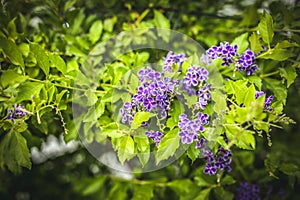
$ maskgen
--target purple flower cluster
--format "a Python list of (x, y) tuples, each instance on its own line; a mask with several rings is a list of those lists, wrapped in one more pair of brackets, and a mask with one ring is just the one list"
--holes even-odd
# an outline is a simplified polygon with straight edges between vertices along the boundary
[(257, 65), (257, 64), (254, 63), (255, 57), (255, 56), (254, 52), (249, 49), (247, 49), (240, 57), (238, 61), (237, 62), (237, 69), (245, 71), (247, 75), (253, 75), (255, 71), (259, 69)]
[(202, 57), (202, 61), (206, 63), (210, 63), (207, 59), (214, 60), (218, 58), (222, 58), (223, 62), (222, 63), (223, 66), (229, 66), (234, 63), (235, 63), (236, 67), (237, 70), (241, 71), (245, 71), (247, 75), (253, 75), (255, 71), (259, 69), (257, 65), (254, 62), (254, 61), (256, 57), (254, 53), (254, 52), (249, 49), (248, 49), (240, 56), (238, 60), (236, 60), (239, 55), (237, 52), (238, 46), (236, 45), (231, 45), (227, 42), (224, 43), (226, 44), (220, 43), (220, 46), (213, 46), (206, 51), (206, 56), (208, 57)]
[(178, 127), (181, 129), (178, 134), (181, 138), (181, 142), (184, 144), (190, 144), (194, 141), (199, 141), (198, 136), (199, 136), (199, 132), (203, 132), (204, 131), (204, 127), (203, 125), (209, 124), (208, 119), (209, 118), (208, 114), (204, 114), (200, 112), (199, 111), (197, 118), (193, 120), (190, 120), (188, 119), (186, 114), (182, 114), (179, 116), (179, 120)]
[[(219, 147), (217, 153), (215, 154), (210, 150), (205, 149), (208, 145), (207, 139), (201, 138), (201, 139), (197, 141), (196, 148), (199, 148), (203, 153), (204, 151), (204, 158), (206, 161), (204, 172), (206, 174), (212, 175), (216, 174), (218, 170), (230, 172), (231, 170), (230, 163), (231, 165), (232, 158), (231, 160), (232, 154), (233, 153), (229, 150), (225, 150), (223, 147)], [(228, 138), (227, 138), (225, 133), (222, 135), (226, 143), (228, 143)]]
[(181, 67), (182, 63), (186, 60), (186, 58), (184, 54), (175, 54), (171, 51), (169, 51), (167, 55), (164, 59), (164, 62), (163, 73), (167, 72), (166, 71), (170, 73), (172, 70), (172, 66), (176, 64), (179, 64), (179, 68), (178, 71), (181, 71)]
[(231, 170), (230, 163), (231, 165), (232, 158), (231, 160), (232, 152), (229, 150), (225, 150), (224, 148), (220, 147), (219, 148), (216, 154), (213, 154), (213, 152), (209, 150), (208, 150), (204, 152), (206, 163), (204, 171), (205, 174), (213, 175), (216, 174), (218, 169), (222, 171), (225, 171), (230, 172)]
[(189, 95), (198, 95), (199, 98), (197, 103), (196, 106), (204, 110), (206, 106), (211, 97), (210, 94), (211, 86), (210, 84), (206, 84), (205, 81), (208, 80), (208, 72), (205, 67), (200, 68), (199, 66), (193, 66), (189, 67), (183, 81), (183, 88), (187, 93)]
[(196, 106), (202, 109), (205, 109), (208, 102), (211, 98), (210, 92), (211, 90), (211, 84), (207, 84), (199, 88), (199, 89), (197, 93), (199, 98), (197, 104), (196, 102)]
[(238, 47), (237, 45), (232, 46), (227, 42), (223, 43), (225, 44), (221, 43), (220, 42), (220, 46), (213, 46), (206, 51), (206, 53), (212, 61), (218, 58), (222, 58), (223, 62), (222, 63), (223, 66), (228, 66), (232, 64), (233, 62), (233, 58), (238, 55), (237, 51)]
[(156, 146), (158, 146), (158, 144), (159, 144), (161, 140), (164, 135), (159, 131), (153, 132), (155, 131), (150, 130), (152, 131), (149, 131), (145, 132), (145, 135), (150, 138), (155, 142)]
[(185, 77), (183, 83), (188, 86), (192, 86), (196, 87), (197, 86), (204, 81), (208, 79), (208, 72), (204, 67), (200, 68), (199, 66), (193, 66), (189, 67)]
[[(275, 98), (273, 97), (275, 96), (271, 95), (267, 97), (266, 96), (264, 103), (265, 104), (264, 107), (265, 110), (269, 110), (272, 108), (270, 108), (272, 100)], [(257, 91), (255, 95), (255, 97), (256, 99), (265, 94), (265, 92), (263, 91)]]
[(241, 182), (239, 188), (237, 188), (236, 193), (236, 199), (243, 200), (259, 200), (261, 199), (260, 195), (260, 191), (259, 187), (255, 184), (253, 184), (253, 185), (246, 182)]
[(27, 113), (28, 115), (28, 112), (21, 104), (17, 105), (15, 104), (13, 109), (9, 109), (9, 116), (6, 118), (10, 120), (14, 123), (15, 123), (15, 119), (24, 117)]
[(158, 113), (161, 113), (161, 117), (167, 117), (167, 111), (169, 110), (170, 98), (175, 92), (175, 88), (180, 84), (176, 81), (172, 80), (168, 77), (163, 77), (162, 74), (150, 68), (146, 68), (148, 69), (138, 71), (139, 79), (142, 84), (138, 89), (138, 92), (132, 98), (132, 102), (125, 102), (125, 103), (122, 109), (120, 109), (120, 113), (122, 116), (122, 122), (125, 123), (128, 121), (130, 125), (136, 112), (141, 111), (145, 111), (149, 112), (154, 111)]

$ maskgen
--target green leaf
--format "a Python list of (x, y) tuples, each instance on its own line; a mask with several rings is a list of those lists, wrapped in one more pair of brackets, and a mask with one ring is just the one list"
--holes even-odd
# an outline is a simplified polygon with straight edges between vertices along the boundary
[(189, 193), (192, 188), (193, 184), (194, 184), (191, 180), (187, 179), (183, 179), (179, 180), (175, 180), (167, 183), (167, 186), (171, 188), (173, 190), (180, 196), (182, 196)]
[(121, 163), (124, 164), (125, 160), (127, 160), (131, 159), (134, 155), (134, 142), (131, 136), (129, 135), (127, 136), (123, 136), (125, 137), (120, 138), (120, 141), (118, 149), (118, 156)]
[(248, 78), (249, 82), (255, 84), (255, 86), (259, 89), (257, 90), (261, 90), (262, 86), (262, 79), (260, 77), (256, 76), (249, 76)]
[(281, 163), (279, 168), (280, 170), (281, 171), (286, 174), (290, 176), (295, 175), (298, 171), (299, 173), (299, 167), (296, 165), (292, 163)]
[(10, 70), (7, 70), (3, 71), (0, 77), (1, 77), (0, 81), (2, 86), (5, 88), (10, 85), (12, 85), (16, 83), (21, 83), (25, 81), (28, 77), (29, 76), (22, 76), (22, 75), (18, 73), (14, 70), (8, 69)]
[(234, 194), (226, 190), (222, 187), (217, 187), (213, 189), (214, 197), (215, 195), (216, 200), (233, 200), (234, 198)]
[(176, 99), (172, 102), (171, 106), (171, 110), (169, 111), (169, 115), (172, 117), (168, 118), (167, 123), (167, 128), (168, 126), (171, 130), (172, 129), (176, 126), (177, 126), (179, 119), (179, 115), (184, 112), (184, 108), (182, 104)]
[(98, 98), (96, 94), (90, 90), (87, 90), (85, 93), (86, 98), (87, 96), (87, 100), (86, 104), (87, 106), (91, 106), (95, 104), (97, 102)]
[(231, 45), (238, 45), (238, 49), (237, 51), (240, 55), (241, 54), (247, 49), (249, 45), (248, 38), (248, 33), (245, 33), (237, 37), (232, 41)]
[(253, 136), (253, 132), (251, 131), (244, 131), (238, 135), (237, 136), (237, 140), (236, 145), (240, 148), (244, 149), (251, 150), (255, 149), (256, 144), (255, 141), (255, 137)]
[(169, 29), (170, 27), (170, 23), (168, 19), (160, 12), (156, 10), (154, 10), (154, 17), (155, 25), (160, 28), (164, 28)]
[(95, 105), (90, 107), (88, 110), (88, 112), (84, 115), (83, 120), (83, 122), (90, 122), (95, 121), (103, 114), (105, 110), (105, 106), (104, 103), (99, 100), (95, 103)]
[(151, 200), (154, 196), (153, 189), (154, 191), (153, 185), (148, 185), (150, 184), (144, 185), (140, 185), (134, 184), (133, 187), (133, 196), (132, 200)]
[(264, 78), (263, 81), (267, 84), (265, 84), (267, 88), (269, 88), (274, 94), (275, 98), (279, 101), (281, 101), (285, 106), (287, 95), (287, 90), (285, 86), (284, 86), (280, 80), (273, 79), (269, 78)]
[(56, 96), (55, 102), (58, 104), (60, 104), (61, 100), (64, 95), (65, 94), (69, 91), (67, 90), (63, 90), (58, 94)]
[(297, 75), (295, 67), (291, 66), (287, 66), (289, 67), (283, 68), (278, 69), (280, 70), (280, 73), (281, 77), (285, 78), (287, 81), (287, 88), (294, 82), (297, 76)]
[(25, 167), (29, 169), (31, 168), (30, 153), (28, 148), (27, 147), (27, 143), (26, 139), (18, 132), (11, 131), (8, 133), (1, 139), (0, 144), (0, 166), (3, 170), (4, 169), (6, 165), (11, 172), (16, 173), (20, 173), (21, 171), (21, 167)]
[(249, 38), (250, 43), (250, 47), (253, 52), (256, 53), (257, 53), (263, 50), (262, 46), (260, 42), (260, 39), (257, 33), (255, 32), (253, 32)]
[(155, 114), (148, 112), (137, 112), (135, 115), (133, 120), (131, 126), (132, 129), (136, 129), (141, 126), (142, 122), (147, 122), (151, 117), (155, 116)]
[(208, 189), (204, 189), (200, 191), (194, 199), (195, 200), (208, 200), (209, 199), (209, 195), (211, 191), (211, 188), (206, 188)]
[(286, 49), (276, 48), (276, 47), (273, 49), (269, 49), (266, 53), (262, 54), (261, 58), (266, 59), (270, 59), (278, 61), (282, 61), (286, 60), (291, 57), (295, 55), (294, 53)]
[(235, 183), (236, 181), (232, 176), (228, 175), (227, 175), (225, 177), (221, 179), (221, 184), (224, 185), (231, 185)]
[(114, 16), (111, 18), (105, 19), (104, 22), (104, 27), (103, 25), (104, 30), (108, 32), (112, 32), (115, 24), (117, 22), (117, 18), (118, 17)]
[(139, 151), (142, 152), (148, 152), (149, 148), (149, 141), (148, 137), (147, 137), (144, 135), (137, 135), (139, 136), (134, 136), (134, 140), (136, 144)]
[(254, 4), (247, 6), (243, 12), (243, 19), (241, 23), (240, 21), (240, 26), (245, 27), (249, 27), (253, 25), (256, 25), (257, 22), (259, 17), (258, 15), (257, 8)]
[(68, 134), (63, 134), (64, 140), (67, 143), (71, 141), (76, 139), (78, 136), (78, 131), (75, 126), (74, 122), (70, 122), (65, 125), (68, 127), (66, 127), (68, 131)]
[(58, 55), (53, 53), (49, 53), (48, 55), (51, 63), (53, 67), (54, 67), (61, 72), (62, 72), (62, 73), (64, 76), (67, 72), (67, 68), (66, 64), (62, 58)]
[(256, 121), (254, 124), (255, 131), (256, 130), (262, 130), (266, 132), (267, 134), (269, 131), (269, 124), (267, 122), (261, 121)]
[(34, 43), (30, 43), (30, 48), (31, 52), (33, 52), (37, 61), (38, 65), (42, 70), (47, 77), (48, 77), (49, 73), (50, 65), (50, 61), (48, 56), (44, 49), (38, 44)]
[(128, 199), (128, 195), (127, 192), (128, 188), (128, 184), (127, 184), (124, 182), (115, 182), (113, 186), (109, 192), (108, 197), (105, 198), (108, 200), (123, 200)]
[(67, 46), (66, 49), (66, 55), (73, 56), (73, 55), (76, 56), (85, 58), (87, 56), (85, 52), (84, 52), (78, 47), (74, 45), (70, 45), (72, 46)]
[(158, 31), (158, 36), (162, 37), (164, 41), (168, 42), (170, 38), (170, 33), (168, 29), (170, 29), (170, 23), (168, 19), (160, 12), (156, 10), (154, 10), (154, 23), (156, 27), (160, 28), (164, 28), (167, 30), (165, 31)]
[(183, 94), (185, 101), (186, 99), (186, 104), (189, 108), (193, 108), (193, 107), (198, 100), (198, 96), (194, 96), (194, 95), (189, 96), (188, 94), (184, 93), (184, 96)]
[(93, 44), (99, 40), (101, 36), (103, 29), (103, 24), (101, 20), (96, 20), (98, 21), (95, 21), (92, 25), (89, 30), (89, 38), (92, 43)]
[(158, 146), (158, 150), (156, 156), (156, 163), (158, 164), (160, 161), (165, 160), (174, 155), (176, 151), (179, 146), (180, 138), (178, 135), (178, 128), (175, 128), (167, 133), (162, 139)]
[(252, 102), (255, 100), (255, 96), (256, 90), (253, 84), (251, 84), (251, 85), (247, 90), (245, 96), (243, 105), (244, 104), (246, 106), (251, 106)]
[(264, 12), (260, 20), (260, 23), (258, 25), (258, 29), (261, 35), (264, 42), (269, 45), (271, 44), (274, 34), (273, 20), (271, 15), (265, 11)]
[(217, 90), (215, 90), (211, 92), (211, 97), (214, 103), (213, 105), (213, 109), (216, 113), (220, 114), (224, 112), (227, 108), (226, 97), (226, 95), (221, 92)]
[(21, 43), (18, 47), (22, 54), (26, 57), (28, 57), (29, 53), (30, 53), (30, 49), (29, 44), (25, 43)]
[(85, 13), (85, 12), (84, 8), (81, 8), (75, 18), (73, 18), (73, 25), (71, 24), (70, 28), (72, 28), (72, 33), (75, 35), (81, 32), (82, 30), (82, 24), (85, 18), (86, 18)]
[(235, 81), (229, 80), (225, 82), (226, 93), (230, 94), (234, 94), (235, 98), (236, 96), (236, 101), (238, 105), (242, 104), (244, 100), (247, 90), (247, 80), (241, 80)]
[(101, 176), (96, 178), (91, 179), (91, 181), (87, 184), (85, 184), (85, 188), (83, 188), (82, 192), (81, 190), (82, 194), (82, 195), (86, 196), (97, 192), (99, 191), (105, 182), (106, 178), (106, 176)]
[(283, 48), (296, 47), (300, 46), (298, 44), (293, 42), (293, 43), (290, 42), (286, 40), (284, 40), (276, 44), (275, 48), (282, 49)]
[(252, 131), (244, 130), (239, 126), (235, 124), (227, 124), (225, 125), (224, 125), (228, 139), (234, 143), (237, 147), (244, 149), (251, 150), (255, 149), (255, 139), (253, 135), (254, 132)]
[(210, 180), (206, 180), (203, 176), (197, 176), (194, 178), (195, 184), (199, 187), (204, 187), (209, 186), (215, 183)]
[(66, 1), (66, 2), (64, 6), (64, 10), (65, 12), (69, 10), (69, 9), (73, 7), (73, 6), (76, 2), (78, 0), (70, 0)]
[(195, 145), (190, 145), (187, 151), (187, 154), (188, 156), (192, 161), (193, 162), (199, 157), (200, 153), (200, 149), (196, 148), (195, 149)]
[(1, 50), (6, 58), (7, 56), (9, 60), (15, 65), (20, 65), (24, 70), (25, 68), (24, 61), (21, 52), (17, 46), (13, 41), (1, 36), (0, 37), (0, 52)]
[(15, 101), (17, 103), (21, 102), (25, 100), (31, 100), (32, 98), (33, 97), (39, 94), (40, 91), (44, 85), (43, 83), (33, 82), (24, 82), (18, 89), (18, 94)]
[(7, 28), (9, 33), (9, 37), (10, 37), (14, 40), (16, 40), (18, 38), (18, 34), (16, 29), (15, 20), (18, 18), (14, 17), (8, 24)]

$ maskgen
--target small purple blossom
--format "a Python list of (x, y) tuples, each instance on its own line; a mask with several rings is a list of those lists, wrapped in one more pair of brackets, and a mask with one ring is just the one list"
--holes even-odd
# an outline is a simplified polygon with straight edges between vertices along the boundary
[(238, 61), (237, 62), (237, 69), (240, 71), (245, 71), (247, 75), (253, 75), (255, 71), (259, 69), (257, 65), (254, 63), (255, 57), (255, 56), (254, 52), (249, 49), (247, 49), (240, 57)]
[(154, 70), (150, 68), (140, 70), (138, 73), (140, 83), (141, 81), (141, 86), (139, 86), (136, 94), (132, 98), (132, 102), (125, 102), (123, 106), (124, 107), (120, 109), (120, 113), (122, 117), (122, 123), (130, 122), (128, 123), (131, 124), (135, 113), (140, 111), (155, 112), (160, 113), (160, 117), (164, 118), (167, 117), (167, 112), (170, 108), (169, 107), (171, 98), (170, 96), (174, 95), (177, 87), (178, 87), (179, 83), (178, 81), (172, 80), (168, 77), (164, 77), (161, 73)]
[[(230, 172), (231, 170), (231, 166), (230, 168), (232, 154), (231, 150), (227, 150), (222, 147), (219, 147), (217, 153), (215, 154), (210, 150), (206, 149), (208, 143), (206, 139), (202, 138), (196, 142), (196, 148), (199, 148), (203, 153), (204, 151), (204, 158), (206, 162), (205, 168), (204, 171), (205, 174), (214, 175), (219, 171), (217, 170)], [(228, 143), (228, 140), (225, 133), (222, 135), (226, 143)]]
[[(273, 97), (275, 96), (271, 95), (267, 97), (266, 96), (264, 103), (265, 104), (264, 107), (265, 110), (269, 110), (272, 108), (270, 108), (272, 100), (275, 98)], [(262, 96), (266, 93), (263, 91), (257, 91), (255, 95), (255, 97), (256, 99), (260, 97), (261, 96)]]
[(25, 108), (25, 107), (20, 104), (19, 105), (15, 104), (14, 103), (14, 107), (13, 109), (9, 109), (9, 116), (6, 118), (12, 121), (14, 123), (15, 123), (15, 119), (21, 118), (25, 116), (25, 115), (29, 113), (28, 112)]
[(150, 138), (155, 142), (156, 146), (158, 146), (160, 142), (164, 135), (159, 131), (149, 131), (145, 132), (145, 135)]
[(200, 112), (199, 111), (197, 118), (196, 118), (193, 120), (188, 119), (186, 114), (181, 114), (179, 117), (179, 121), (178, 126), (180, 129), (179, 133), (178, 134), (181, 138), (181, 142), (184, 144), (190, 144), (195, 141), (198, 141), (198, 136), (201, 134), (199, 133), (204, 131), (204, 127), (203, 125), (209, 124), (208, 119), (209, 118), (208, 114), (204, 114)]
[(196, 107), (200, 108), (204, 110), (206, 107), (207, 103), (210, 99), (210, 95), (211, 85), (204, 82), (208, 80), (208, 73), (207, 69), (203, 67), (201, 68), (198, 66), (190, 66), (188, 69), (183, 81), (182, 89), (186, 91), (186, 92), (189, 96), (194, 95), (198, 95), (199, 97)]
[(219, 148), (216, 154), (213, 154), (213, 152), (209, 150), (206, 150), (204, 153), (205, 157), (204, 158), (206, 161), (206, 163), (204, 171), (205, 174), (213, 175), (216, 174), (217, 170), (230, 172), (231, 170), (231, 169), (230, 165), (232, 160), (231, 158), (232, 154), (230, 150), (225, 150), (224, 148), (220, 147)]
[(212, 60), (214, 60), (218, 58), (222, 58), (223, 62), (222, 63), (223, 66), (228, 66), (232, 64), (233, 62), (233, 58), (238, 55), (237, 51), (238, 47), (237, 45), (231, 45), (227, 42), (223, 43), (219, 43), (221, 44), (218, 46), (213, 46), (206, 51), (206, 55)]
[(182, 71), (181, 70), (182, 63), (186, 60), (186, 58), (184, 54), (175, 54), (171, 51), (169, 51), (167, 55), (164, 59), (164, 62), (163, 73), (168, 72), (172, 72), (172, 67), (174, 64), (178, 64), (179, 66), (179, 67), (178, 71)]
[(259, 200), (261, 199), (260, 195), (260, 191), (259, 187), (255, 184), (253, 184), (253, 185), (246, 182), (241, 182), (239, 188), (237, 188), (236, 193), (236, 199), (243, 200)]

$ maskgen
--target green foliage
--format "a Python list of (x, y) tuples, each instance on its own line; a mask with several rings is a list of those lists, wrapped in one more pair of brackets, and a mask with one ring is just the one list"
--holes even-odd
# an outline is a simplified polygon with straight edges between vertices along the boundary
[[(129, 2), (84, 0), (46, 1), (35, 0), (28, 2), (12, 0), (0, 3), (0, 154), (1, 180), (5, 180), (0, 189), (0, 199), (14, 199), (27, 194), (34, 199), (47, 199), (51, 196), (62, 199), (233, 199), (240, 182), (257, 183), (261, 188), (261, 198), (276, 199), (281, 188), (287, 192), (281, 199), (299, 199), (297, 192), (300, 167), (298, 145), (298, 126), (286, 126), (294, 122), (289, 116), (299, 122), (298, 90), (299, 56), (299, 4), (287, 5), (280, 2), (270, 2), (266, 12), (259, 9), (266, 6), (263, 0), (249, 6), (238, 1), (229, 2), (193, 2), (145, 1)], [(211, 127), (201, 134), (209, 141), (208, 148), (215, 152), (220, 145), (233, 151), (232, 172), (211, 176), (203, 174), (205, 162), (203, 152), (191, 145), (181, 145), (178, 125), (179, 115), (187, 110), (196, 111), (193, 106), (198, 99), (185, 94), (172, 102), (165, 122), (159, 121), (157, 115), (151, 112), (136, 112), (131, 125), (120, 123), (119, 109), (125, 102), (129, 102), (139, 86), (137, 72), (149, 63), (161, 63), (165, 54), (164, 50), (140, 49), (124, 53), (131, 45), (150, 44), (160, 41), (170, 44), (176, 49), (188, 45), (189, 41), (179, 41), (168, 34), (153, 34), (145, 40), (142, 36), (149, 27), (170, 28), (193, 38), (206, 49), (223, 41), (231, 41), (239, 46), (238, 53), (242, 54), (248, 47), (257, 55), (255, 61), (259, 68), (252, 77), (234, 70), (234, 66), (224, 67), (217, 60), (211, 65), (210, 74), (214, 74), (214, 68), (221, 73), (213, 82), (212, 99), (205, 112), (213, 116), (210, 120)], [(80, 147), (69, 154), (49, 158), (38, 165), (31, 151), (39, 149), (48, 136), (62, 137), (66, 143), (71, 143), (85, 137), (85, 143), (111, 145), (121, 164), (131, 167), (131, 162), (140, 162), (142, 169), (133, 168), (129, 178), (122, 177), (100, 164)], [(148, 127), (141, 127), (144, 121), (157, 126), (164, 136), (158, 146), (144, 134)], [(171, 78), (184, 76), (190, 65), (199, 63), (200, 54), (189, 56), (182, 66), (182, 73), (170, 74)], [(144, 170), (149, 163), (159, 166), (171, 158), (176, 158), (173, 164), (163, 169), (145, 174), (138, 174), (139, 170)], [(10, 119), (10, 110), (21, 103), (27, 113), (24, 117), (15, 117), (15, 121)], [(133, 35), (115, 43), (108, 39), (126, 30), (133, 30)], [(274, 95), (270, 111), (264, 110), (264, 101), (269, 95)], [(221, 10), (229, 4), (240, 12), (231, 15)], [(265, 95), (255, 99), (255, 91), (266, 91)], [(225, 132), (229, 140), (227, 144), (220, 135)], [(180, 150), (186, 150), (183, 155), (179, 154)], [(273, 192), (266, 196), (271, 187)]]
[(0, 43), (1, 51), (5, 57), (7, 57), (10, 61), (13, 64), (21, 66), (24, 70), (24, 67), (25, 69), (24, 62), (21, 51), (19, 49), (13, 40), (5, 38), (5, 36), (1, 35), (0, 36)]
[(131, 128), (134, 129), (136, 129), (141, 126), (142, 122), (147, 122), (150, 118), (154, 116), (154, 114), (153, 113), (145, 112), (140, 112), (136, 113), (132, 122)]
[[(18, 131), (12, 130), (2, 137), (0, 144), (0, 159), (1, 157), (0, 165), (3, 171), (4, 170), (6, 166), (9, 170), (15, 173), (20, 173), (21, 171), (21, 167), (31, 168), (30, 154), (27, 145), (27, 141)], [(19, 127), (22, 125), (18, 125)]]
[(262, 37), (262, 39), (269, 47), (271, 43), (272, 42), (274, 34), (274, 29), (272, 16), (268, 13), (265, 10), (262, 16), (259, 24), (258, 25), (258, 29)]
[(168, 132), (163, 138), (159, 144), (156, 157), (156, 163), (158, 163), (162, 161), (163, 160), (167, 159), (175, 154), (176, 151), (179, 146), (180, 138), (178, 135), (178, 130), (177, 128)]
[(120, 139), (118, 149), (118, 156), (121, 163), (123, 164), (126, 159), (129, 159), (133, 157), (134, 155), (134, 142), (131, 136), (125, 136)]

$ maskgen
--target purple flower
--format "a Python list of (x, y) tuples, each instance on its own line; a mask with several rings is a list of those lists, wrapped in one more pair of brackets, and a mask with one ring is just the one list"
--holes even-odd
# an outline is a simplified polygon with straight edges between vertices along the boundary
[(213, 46), (206, 51), (206, 55), (212, 60), (214, 60), (218, 58), (222, 58), (223, 62), (222, 63), (223, 66), (228, 66), (233, 63), (233, 58), (238, 55), (237, 51), (238, 47), (237, 45), (232, 46), (227, 42), (223, 43), (225, 44), (221, 43), (220, 42), (220, 46)]
[(171, 50), (164, 59), (164, 63), (163, 72), (164, 74), (167, 70), (167, 72), (171, 73), (172, 69), (172, 67), (174, 64), (178, 64), (179, 66), (178, 72), (179, 71), (181, 71), (181, 67), (182, 63), (186, 60), (186, 58), (184, 54), (174, 54)]
[(207, 102), (210, 98), (210, 84), (205, 84), (204, 81), (208, 80), (208, 72), (205, 67), (201, 68), (198, 66), (190, 66), (188, 69), (183, 81), (182, 89), (185, 90), (188, 95), (199, 95), (199, 99), (196, 105), (196, 107), (198, 107), (202, 109), (206, 109)]
[[(207, 145), (207, 141), (203, 138), (202, 138), (197, 142), (196, 147), (197, 148), (204, 152), (204, 158), (206, 161), (206, 163), (204, 171), (205, 174), (213, 175), (217, 173), (217, 170), (230, 172), (232, 170), (231, 169), (230, 165), (232, 161), (231, 156), (232, 158), (232, 153), (230, 150), (226, 150), (222, 147), (219, 147), (217, 153), (215, 154), (210, 150), (205, 150), (205, 148)], [(225, 133), (224, 132), (223, 136), (226, 143), (228, 142), (228, 140)], [(205, 147), (204, 145), (205, 143)]]
[(240, 71), (245, 71), (247, 75), (253, 75), (255, 71), (259, 69), (257, 65), (254, 63), (255, 57), (255, 56), (254, 52), (249, 49), (247, 49), (240, 57), (238, 61), (237, 62), (237, 69)]
[(155, 132), (151, 130), (152, 131), (149, 131), (145, 132), (145, 135), (150, 138), (155, 142), (156, 146), (158, 146), (160, 142), (164, 135), (160, 132), (158, 131)]
[[(125, 102), (123, 106), (124, 107), (120, 109), (120, 113), (122, 117), (122, 124), (127, 122), (131, 123), (136, 112), (143, 111), (160, 113), (160, 117), (164, 118), (168, 115), (167, 111), (169, 110), (171, 99), (170, 97), (174, 95), (179, 84), (179, 82), (163, 76), (164, 75), (150, 68), (140, 70), (138, 73), (140, 83), (141, 81), (141, 86), (138, 87), (138, 92), (132, 96), (132, 102)], [(179, 62), (182, 56), (179, 56)]]
[(256, 99), (265, 94), (265, 92), (263, 91), (258, 91), (255, 93), (255, 97)]
[(14, 123), (15, 123), (15, 119), (21, 118), (28, 114), (28, 111), (20, 104), (18, 105), (14, 104), (14, 108), (13, 109), (9, 109), (9, 116), (6, 118), (12, 121)]
[(208, 124), (208, 118), (209, 118), (208, 114), (204, 114), (200, 112), (198, 113), (198, 117), (192, 120), (190, 120), (188, 119), (186, 114), (181, 114), (179, 117), (179, 121), (178, 126), (180, 129), (179, 133), (178, 134), (181, 138), (181, 142), (184, 144), (190, 144), (195, 141), (198, 142), (198, 136), (201, 134), (199, 133), (204, 131), (204, 126), (202, 125)]
[(214, 175), (216, 174), (217, 170), (216, 166), (210, 163), (207, 163), (205, 166), (204, 172), (205, 174)]
[(200, 149), (204, 149), (206, 146), (208, 142), (207, 141), (205, 138), (200, 138), (197, 142), (195, 147)]
[(264, 110), (265, 109), (266, 110), (270, 110), (271, 108), (270, 107), (272, 99), (273, 101), (274, 96), (270, 95), (270, 96), (266, 98), (264, 102), (265, 104)]
[(253, 185), (246, 182), (241, 182), (239, 188), (237, 188), (236, 193), (236, 199), (243, 200), (259, 200), (261, 199), (260, 195), (260, 191), (259, 187), (255, 184), (253, 184)]
[[(273, 97), (275, 96), (271, 95), (267, 97), (266, 97), (264, 101), (264, 110), (269, 110), (272, 108), (270, 108), (272, 100), (275, 98)], [(255, 95), (255, 97), (256, 99), (265, 94), (265, 92), (263, 91), (257, 91)]]

